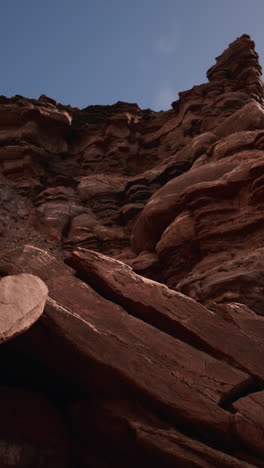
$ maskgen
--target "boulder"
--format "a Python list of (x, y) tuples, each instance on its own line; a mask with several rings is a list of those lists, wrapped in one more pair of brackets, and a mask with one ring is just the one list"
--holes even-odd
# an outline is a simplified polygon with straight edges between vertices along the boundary
[(0, 280), (0, 343), (7, 341), (15, 336), (24, 332), (37, 321), (43, 312), (48, 294), (48, 289), (44, 282), (39, 278), (30, 274), (25, 273), (20, 275), (6, 276)]

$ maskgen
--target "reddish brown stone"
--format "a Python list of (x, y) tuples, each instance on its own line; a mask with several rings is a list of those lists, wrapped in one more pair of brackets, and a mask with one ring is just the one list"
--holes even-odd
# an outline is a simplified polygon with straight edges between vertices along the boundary
[[(218, 363), (208, 356), (158, 331), (126, 313), (121, 307), (103, 299), (90, 288), (78, 280), (69, 276), (59, 278), (48, 282), (50, 298), (47, 302), (46, 313), (49, 319), (47, 323), (49, 327), (59, 330), (59, 334), (87, 361), (87, 366), (90, 361), (98, 367), (99, 375), (104, 369), (114, 371), (118, 382), (131, 386), (134, 390), (138, 389), (146, 398), (178, 420), (182, 420), (186, 424), (190, 423), (194, 429), (196, 426), (199, 431), (214, 430), (209, 420), (219, 419), (217, 431), (223, 434), (229, 423), (229, 415), (211, 402), (210, 397), (215, 401), (214, 393), (218, 384), (214, 381), (218, 378), (212, 375), (212, 386), (210, 391), (210, 372), (217, 372)], [(230, 379), (241, 380), (247, 383), (247, 376), (230, 370)], [(222, 371), (224, 380), (227, 370), (221, 369), (222, 365), (219, 363), (219, 378)], [(204, 369), (204, 362), (208, 359), (211, 363), (212, 367), (208, 363), (208, 370)], [(196, 385), (196, 370), (200, 365), (200, 370)], [(181, 366), (186, 357), (187, 368)], [(201, 386), (202, 378), (204, 374), (204, 382)], [(197, 365), (193, 364), (197, 359)], [(205, 398), (205, 394), (210, 398)]]
[(22, 273), (30, 273), (39, 277), (44, 281), (60, 275), (71, 275), (74, 273), (71, 269), (43, 250), (39, 248), (29, 245), (25, 245), (16, 249), (11, 249), (7, 251), (0, 251), (0, 275), (12, 275)]
[(222, 319), (215, 313), (209, 310), (182, 294), (169, 289), (164, 285), (144, 278), (134, 273), (127, 265), (98, 253), (79, 248), (68, 261), (75, 268), (81, 273), (84, 278), (95, 287), (123, 306), (133, 314), (172, 335), (195, 345), (231, 362), (235, 365), (245, 370), (264, 381), (264, 370), (262, 364), (264, 356), (264, 341), (260, 341), (252, 332), (252, 328), (257, 330), (262, 324), (262, 320), (255, 320), (247, 332), (247, 324), (240, 329)]
[(6, 276), (0, 280), (0, 344), (10, 339), (19, 334), (23, 333), (37, 321), (42, 314), (48, 294), (48, 290), (44, 282), (39, 278), (30, 274), (22, 274), (16, 275)]
[[(59, 380), (79, 389), (72, 397), (78, 400), (98, 397), (100, 408), (110, 399), (139, 400), (151, 417), (167, 418), (167, 430), (141, 420), (141, 412), (132, 428), (133, 415), (114, 409), (113, 425), (121, 418), (123, 427), (130, 426), (135, 446), (123, 454), (109, 443), (109, 430), (90, 435), (91, 452), (80, 442), (73, 464), (110, 467), (144, 465), (141, 458), (134, 461), (132, 453), (147, 453), (152, 466), (156, 462), (190, 466), (245, 466), (244, 462), (263, 467), (261, 446), (262, 428), (261, 396), (264, 382), (263, 361), (264, 267), (263, 258), (264, 220), (263, 211), (264, 179), (264, 97), (260, 66), (254, 43), (246, 34), (232, 43), (216, 60), (216, 64), (208, 71), (208, 82), (181, 93), (168, 112), (143, 111), (135, 104), (119, 102), (111, 106), (89, 106), (81, 110), (60, 104), (44, 95), (37, 100), (16, 95), (12, 98), (0, 97), (0, 218), (4, 228), (0, 238), (0, 276), (29, 272), (49, 283), (50, 294), (44, 315), (24, 333), (1, 347), (16, 353), (23, 373), (23, 362), (33, 356), (36, 362), (54, 370)], [(108, 258), (94, 252), (76, 251), (70, 261), (77, 273), (58, 261), (79, 246), (106, 254)], [(131, 433), (124, 432), (121, 446), (129, 445)], [(129, 264), (137, 273), (158, 281), (154, 282), (135, 274), (125, 263)], [(103, 446), (108, 456), (102, 459)], [(19, 296), (15, 308), (20, 306)]]
[(111, 445), (117, 449), (135, 465), (142, 467), (147, 465), (167, 468), (176, 466), (209, 468), (213, 466), (245, 468), (254, 467), (225, 453), (220, 452), (199, 442), (193, 438), (184, 435), (179, 431), (153, 415), (135, 403), (123, 400), (119, 401), (96, 402), (92, 405), (88, 402), (81, 402), (74, 407), (74, 424), (77, 436), (83, 440), (83, 446), (89, 447), (89, 440), (91, 428), (106, 438)]
[(258, 455), (264, 456), (263, 440), (264, 434), (264, 392), (260, 391), (249, 395), (236, 401), (233, 405), (235, 412), (235, 416), (234, 416), (236, 431), (239, 437), (245, 444), (249, 448)]

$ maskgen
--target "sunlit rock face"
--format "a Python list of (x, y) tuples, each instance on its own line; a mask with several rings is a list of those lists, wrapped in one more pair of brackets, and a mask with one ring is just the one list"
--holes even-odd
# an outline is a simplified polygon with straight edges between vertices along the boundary
[(254, 43), (249, 36), (243, 35), (230, 44), (207, 73), (208, 82), (181, 93), (169, 111), (141, 110), (137, 104), (120, 102), (110, 106), (88, 106), (82, 110), (61, 104), (42, 94), (37, 101), (18, 96), (11, 98), (0, 96), (0, 466), (17, 468), (135, 468), (156, 467), (244, 468), (263, 467), (264, 399), (264, 214), (264, 97), (260, 66)]
[[(231, 44), (227, 50), (217, 59), (217, 63), (208, 72), (209, 83), (200, 86), (203, 96), (200, 106), (201, 120), (201, 127), (218, 137), (195, 161), (189, 171), (169, 181), (154, 193), (140, 214), (133, 227), (133, 246), (137, 252), (150, 249), (156, 252), (159, 260), (162, 278), (169, 286), (186, 294), (205, 304), (228, 302), (231, 300), (245, 303), (258, 313), (263, 315), (263, 266), (261, 261), (263, 244), (263, 226), (262, 203), (264, 159), (263, 144), (263, 86), (261, 78), (261, 69), (253, 43), (248, 36), (244, 35)], [(180, 111), (184, 100), (191, 100), (195, 93), (195, 88), (182, 96), (178, 102), (172, 105)]]

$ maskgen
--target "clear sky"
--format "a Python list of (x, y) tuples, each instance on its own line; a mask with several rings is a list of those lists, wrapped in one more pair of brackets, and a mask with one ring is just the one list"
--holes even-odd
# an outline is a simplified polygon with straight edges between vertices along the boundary
[(19, 94), (36, 99), (42, 92), (62, 103), (82, 107), (93, 104), (111, 104), (119, 100), (138, 103), (142, 108), (168, 109), (171, 102), (177, 98), (179, 92), (206, 81), (206, 71), (214, 63), (214, 59), (237, 37), (244, 33), (250, 34), (256, 42), (256, 48), (260, 55), (260, 61), (264, 66), (264, 0), (0, 0), (1, 94), (9, 96)]

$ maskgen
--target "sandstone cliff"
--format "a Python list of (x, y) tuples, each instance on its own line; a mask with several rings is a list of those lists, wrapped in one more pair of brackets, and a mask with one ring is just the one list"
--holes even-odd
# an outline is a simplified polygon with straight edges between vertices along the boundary
[(208, 82), (181, 93), (169, 111), (142, 110), (135, 104), (119, 102), (111, 106), (89, 106), (81, 110), (60, 104), (43, 94), (38, 100), (16, 96), (12, 98), (0, 97), (0, 313), (1, 371), (0, 400), (1, 414), (0, 467), (80, 468), (167, 467), (264, 467), (264, 260), (264, 217), (262, 208), (264, 189), (264, 91), (260, 66), (254, 43), (248, 35), (242, 35), (227, 48), (207, 73)]

